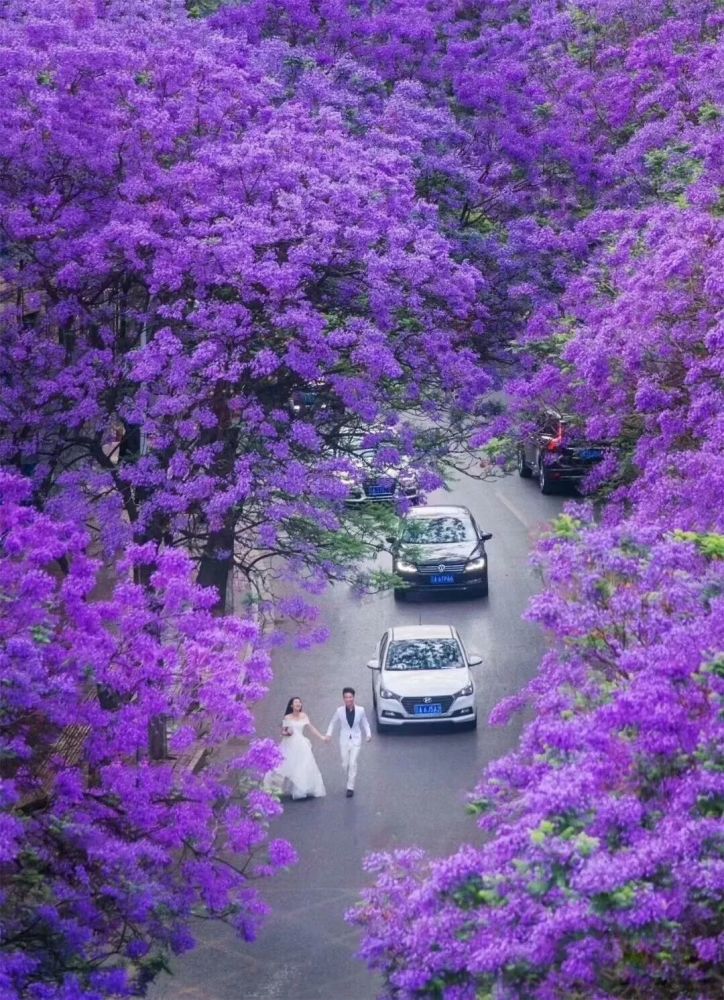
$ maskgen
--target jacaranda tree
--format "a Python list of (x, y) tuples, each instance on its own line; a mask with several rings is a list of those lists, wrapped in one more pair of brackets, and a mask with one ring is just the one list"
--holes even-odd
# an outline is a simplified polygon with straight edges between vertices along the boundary
[[(722, 596), (724, 589), (720, 454), (724, 438), (721, 333), (721, 83), (721, 12), (711, 3), (647, 4), (498, 4), (466, 41), (470, 53), (515, 50), (517, 94), (536, 97), (522, 151), (559, 130), (554, 151), (540, 145), (523, 182), (531, 209), (512, 224), (532, 235), (529, 279), (510, 293), (528, 300), (528, 319), (513, 345), (524, 374), (508, 385), (511, 410), (486, 433), (508, 435), (513, 446), (543, 404), (556, 404), (579, 420), (592, 439), (610, 442), (609, 453), (584, 486), (603, 489), (604, 507), (570, 506), (536, 556), (546, 584), (528, 614), (551, 634), (551, 647), (529, 689), (494, 711), (492, 722), (501, 723), (525, 703), (534, 710), (518, 751), (490, 766), (470, 799), (485, 841), (442, 860), (409, 850), (368, 860), (377, 880), (351, 918), (364, 928), (363, 956), (384, 975), (389, 997), (503, 998), (710, 998), (722, 990), (722, 694)], [(466, 65), (472, 101), (476, 71), (492, 89), (489, 61)]]
[(280, 555), (322, 580), (350, 560), (341, 543), (344, 456), (336, 451), (336, 431), (290, 415), (292, 390), (322, 380), (347, 424), (387, 426), (394, 451), (418, 465), (425, 487), (439, 482), (441, 448), (424, 441), (405, 415), (437, 416), (453, 395), (473, 403), (488, 384), (468, 346), (482, 332), (478, 269), (455, 259), (432, 205), (417, 197), (413, 160), (381, 126), (359, 135), (338, 104), (343, 82), (333, 82), (280, 40), (257, 46), (186, 17), (183, 7), (138, 2), (82, 12), (70, 23), (63, 5), (26, 5), (5, 23), (2, 74), (8, 109), (3, 125), (0, 209), (8, 299), (1, 351), (10, 383), (3, 397), (3, 459), (21, 465), (33, 456), (38, 498), (60, 495), (103, 514), (98, 529), (106, 546), (151, 539), (189, 546), (200, 560), (200, 580), (223, 592), (235, 556), (247, 572), (265, 556)]
[[(267, 838), (267, 820), (279, 812), (279, 803), (260, 789), (260, 777), (275, 764), (278, 752), (270, 741), (253, 741), (252, 704), (262, 696), (270, 673), (266, 655), (255, 648), (257, 628), (253, 623), (212, 615), (214, 593), (194, 583), (192, 561), (180, 551), (133, 547), (114, 568), (112, 586), (88, 552), (89, 534), (76, 524), (54, 520), (32, 507), (30, 483), (21, 477), (0, 472), (0, 675), (2, 679), (0, 794), (1, 803), (0, 992), (5, 997), (66, 998), (137, 995), (169, 958), (193, 946), (192, 916), (205, 916), (227, 921), (249, 940), (266, 909), (254, 882), (295, 861), (291, 846)], [(171, 732), (168, 758), (154, 761), (149, 756), (149, 729), (163, 716)], [(196, 774), (182, 760), (188, 748), (204, 744), (207, 765)], [(246, 738), (237, 756), (218, 753), (233, 738)], [(133, 569), (153, 564), (147, 584), (133, 582)]]
[[(140, 992), (168, 954), (191, 946), (190, 917), (198, 913), (229, 920), (248, 938), (264, 908), (249, 881), (292, 860), (287, 846), (265, 842), (265, 819), (278, 809), (257, 787), (275, 759), (272, 749), (254, 744), (250, 710), (268, 678), (265, 657), (251, 649), (256, 626), (214, 618), (234, 562), (252, 577), (258, 562), (283, 555), (286, 569), (315, 588), (346, 571), (370, 540), (369, 526), (346, 518), (344, 477), (354, 456), (339, 448), (340, 428), (369, 430), (386, 441), (381, 462), (411, 461), (425, 490), (439, 482), (445, 447), (440, 416), (453, 397), (472, 406), (489, 383), (468, 346), (482, 333), (479, 271), (456, 257), (433, 205), (418, 196), (414, 158), (382, 124), (363, 136), (345, 111), (345, 87), (279, 39), (255, 46), (204, 21), (189, 21), (182, 3), (8, 4), (2, 10), (0, 69), (6, 108), (0, 145), (1, 326), (0, 461), (25, 479), (3, 472), (3, 805), (2, 986), (11, 996), (68, 997)], [(291, 415), (291, 394), (321, 382), (335, 419), (317, 422)], [(207, 766), (196, 776), (158, 750), (159, 731), (168, 733), (171, 758), (198, 744), (207, 751)], [(222, 766), (214, 756), (233, 737), (249, 747)], [(310, 611), (294, 601), (287, 609), (316, 627)]]
[[(10, 996), (71, 997), (140, 990), (169, 950), (187, 946), (188, 914), (200, 906), (247, 931), (260, 905), (245, 880), (290, 860), (287, 847), (264, 847), (264, 818), (276, 808), (255, 787), (274, 754), (253, 744), (241, 760), (193, 778), (148, 757), (148, 734), (167, 716), (178, 751), (199, 736), (214, 748), (233, 735), (251, 736), (248, 708), (267, 678), (259, 653), (241, 668), (239, 646), (253, 643), (253, 628), (210, 617), (234, 563), (253, 579), (271, 560), (313, 590), (350, 573), (382, 524), (344, 511), (349, 431), (363, 429), (382, 445), (381, 462), (409, 461), (430, 489), (474, 426), (503, 466), (541, 404), (556, 402), (611, 448), (585, 486), (606, 503), (571, 507), (536, 555), (546, 584), (529, 613), (551, 636), (550, 650), (529, 689), (495, 713), (497, 723), (525, 703), (535, 710), (517, 752), (491, 766), (471, 797), (471, 846), (442, 861), (411, 851), (369, 859), (377, 880), (351, 918), (363, 927), (363, 957), (383, 974), (388, 996), (541, 1000), (712, 997), (721, 993), (721, 921), (722, 473), (722, 12), (715, 0), (511, 0), (482, 4), (428, 0), (218, 0), (77, 4), (8, 1), (0, 31), (4, 113), (0, 123), (0, 461), (28, 478), (5, 478), (2, 596), (8, 611), (8, 745), (3, 818), (10, 889), (1, 899)], [(512, 367), (507, 413), (482, 428), (490, 360)], [(292, 415), (292, 393), (311, 384), (325, 395), (325, 413)], [(293, 601), (285, 609), (305, 622), (300, 642), (321, 637), (311, 609)], [(226, 868), (258, 847), (271, 856)]]
[(413, 850), (367, 859), (377, 882), (351, 917), (365, 929), (363, 956), (384, 973), (389, 996), (471, 998), (652, 997), (714, 997), (721, 989), (722, 792), (721, 715), (724, 696), (722, 609), (724, 543), (720, 536), (672, 534), (663, 539), (658, 529), (600, 528), (567, 515), (542, 548), (549, 588), (534, 601), (529, 616), (550, 631), (555, 644), (527, 692), (496, 710), (492, 721), (499, 723), (528, 699), (536, 717), (526, 728), (518, 751), (491, 765), (470, 801), (487, 842), (438, 861)]

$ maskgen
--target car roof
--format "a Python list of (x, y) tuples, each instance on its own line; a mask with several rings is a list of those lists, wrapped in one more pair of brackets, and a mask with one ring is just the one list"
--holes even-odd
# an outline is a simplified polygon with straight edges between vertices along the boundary
[(551, 406), (544, 409), (544, 414), (552, 416), (563, 422), (573, 422), (580, 419), (569, 413), (561, 411), (556, 408)]
[(472, 517), (470, 510), (467, 507), (459, 505), (446, 505), (432, 506), (428, 506), (412, 507), (404, 516), (408, 518), (421, 518), (433, 516), (465, 516)]
[(402, 640), (448, 638), (455, 637), (455, 629), (449, 625), (419, 625), (415, 626), (394, 626), (389, 630), (392, 641)]

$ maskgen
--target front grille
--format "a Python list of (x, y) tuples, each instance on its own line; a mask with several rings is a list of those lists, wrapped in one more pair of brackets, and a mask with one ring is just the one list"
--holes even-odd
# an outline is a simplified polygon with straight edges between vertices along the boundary
[(457, 563), (453, 564), (439, 564), (418, 566), (419, 573), (428, 575), (439, 574), (462, 573), (465, 567), (465, 563)]
[(364, 482), (364, 492), (367, 497), (378, 499), (381, 498), (391, 498), (395, 496), (396, 488), (396, 484), (394, 480), (369, 480)]
[(422, 697), (414, 697), (402, 698), (402, 704), (406, 712), (411, 715), (415, 715), (415, 706), (425, 704), (440, 704), (443, 714), (448, 712), (454, 699), (452, 696), (440, 696), (438, 697), (432, 697), (427, 701)]

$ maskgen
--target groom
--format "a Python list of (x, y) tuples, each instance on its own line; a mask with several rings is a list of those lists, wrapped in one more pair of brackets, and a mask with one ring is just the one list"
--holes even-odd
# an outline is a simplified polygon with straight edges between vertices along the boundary
[(371, 740), (371, 730), (364, 708), (355, 704), (355, 690), (351, 687), (345, 687), (342, 692), (344, 704), (337, 709), (331, 719), (326, 732), (325, 740), (330, 741), (335, 725), (339, 722), (339, 735), (342, 766), (346, 773), (346, 796), (351, 798), (354, 794), (354, 788), (357, 771), (357, 765), (362, 739), (362, 729), (364, 729), (367, 743)]

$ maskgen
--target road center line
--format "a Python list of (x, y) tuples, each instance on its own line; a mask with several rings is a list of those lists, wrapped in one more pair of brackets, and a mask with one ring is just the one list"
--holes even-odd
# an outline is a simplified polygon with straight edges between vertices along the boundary
[(502, 494), (499, 490), (495, 489), (494, 491), (494, 495), (525, 528), (530, 531), (534, 525), (523, 515), (517, 507)]

